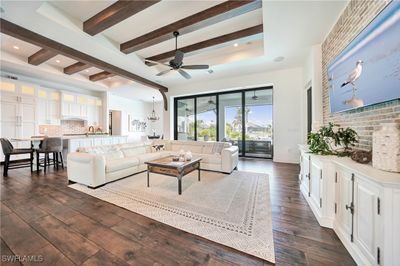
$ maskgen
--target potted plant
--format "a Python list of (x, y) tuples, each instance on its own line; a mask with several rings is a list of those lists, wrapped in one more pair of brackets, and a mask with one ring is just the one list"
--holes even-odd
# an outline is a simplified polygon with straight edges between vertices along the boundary
[(353, 148), (358, 141), (358, 135), (353, 129), (349, 128), (343, 128), (336, 124), (330, 123), (328, 125), (320, 128), (318, 132), (313, 132), (309, 134), (308, 139), (309, 149), (311, 153), (323, 155), (350, 156)]

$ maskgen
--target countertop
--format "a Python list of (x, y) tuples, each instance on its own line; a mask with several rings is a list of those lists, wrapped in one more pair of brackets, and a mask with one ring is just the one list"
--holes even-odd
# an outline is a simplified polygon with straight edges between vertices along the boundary
[(370, 164), (361, 164), (354, 161), (348, 157), (339, 157), (331, 155), (326, 156), (309, 153), (308, 149), (308, 145), (299, 145), (299, 147), (303, 152), (308, 153), (312, 156), (317, 157), (317, 158), (325, 161), (328, 160), (340, 166), (350, 169), (355, 172), (363, 176), (367, 177), (376, 182), (385, 185), (400, 187), (400, 173), (391, 172), (385, 171), (375, 168)]
[[(125, 137), (125, 136), (107, 135), (74, 135), (70, 136), (64, 136), (60, 137), (64, 140), (75, 139), (80, 139), (97, 138), (106, 138), (121, 137)], [(25, 138), (12, 138), (9, 140), (14, 141), (40, 141), (44, 139), (44, 137), (27, 137)]]

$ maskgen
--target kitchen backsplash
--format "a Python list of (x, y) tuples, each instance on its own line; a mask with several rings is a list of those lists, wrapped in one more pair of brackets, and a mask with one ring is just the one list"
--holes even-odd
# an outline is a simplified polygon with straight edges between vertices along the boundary
[(87, 133), (89, 127), (85, 126), (85, 125), (84, 121), (61, 121), (61, 125), (39, 125), (39, 133), (44, 135), (51, 136), (61, 136), (65, 134), (83, 134)]

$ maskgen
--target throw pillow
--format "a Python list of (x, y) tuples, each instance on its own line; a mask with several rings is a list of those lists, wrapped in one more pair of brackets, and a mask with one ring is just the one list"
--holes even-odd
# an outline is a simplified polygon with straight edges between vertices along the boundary
[(165, 149), (165, 145), (163, 144), (156, 144), (152, 145), (152, 152), (157, 152), (164, 151)]
[(214, 154), (218, 153), (219, 154), (221, 153), (224, 146), (224, 143), (219, 142), (215, 142), (217, 143), (214, 143), (212, 151), (213, 155)]

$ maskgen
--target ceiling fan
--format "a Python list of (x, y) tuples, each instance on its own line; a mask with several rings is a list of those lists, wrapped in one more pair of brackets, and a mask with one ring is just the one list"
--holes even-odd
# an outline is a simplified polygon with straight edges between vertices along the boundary
[(183, 63), (184, 53), (177, 48), (177, 39), (179, 35), (179, 31), (174, 31), (173, 34), (175, 37), (175, 56), (171, 61), (170, 59), (169, 64), (161, 63), (159, 62), (146, 59), (145, 61), (150, 63), (154, 63), (160, 65), (167, 66), (169, 69), (162, 71), (155, 76), (161, 76), (166, 74), (173, 70), (178, 71), (184, 78), (189, 79), (191, 78), (190, 74), (185, 71), (184, 70), (184, 69), (191, 70), (197, 70), (208, 69), (210, 65), (184, 65)]

